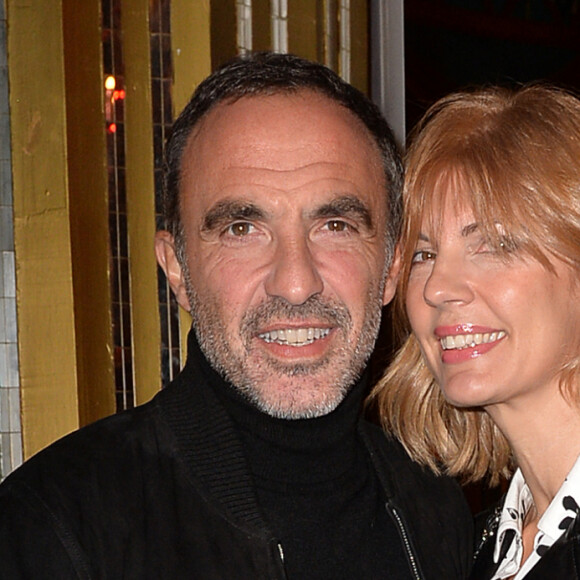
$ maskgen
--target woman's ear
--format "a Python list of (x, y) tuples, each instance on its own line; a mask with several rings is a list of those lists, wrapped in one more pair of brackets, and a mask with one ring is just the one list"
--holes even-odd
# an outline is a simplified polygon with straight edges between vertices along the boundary
[(173, 236), (168, 231), (162, 230), (155, 233), (155, 250), (157, 261), (164, 272), (179, 305), (190, 313), (191, 307), (188, 297), (186, 285), (181, 266), (178, 259)]

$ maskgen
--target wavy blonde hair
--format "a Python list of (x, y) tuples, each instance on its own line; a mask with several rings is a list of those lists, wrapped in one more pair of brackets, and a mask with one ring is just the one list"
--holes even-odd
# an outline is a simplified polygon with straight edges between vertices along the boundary
[[(401, 348), (371, 394), (370, 403), (377, 408), (383, 428), (400, 439), (413, 458), (439, 473), (444, 472), (470, 482), (487, 478), (492, 485), (511, 474), (514, 466), (508, 442), (487, 414), (481, 408), (459, 408), (448, 403), (423, 360), (418, 343), (412, 333), (406, 312), (405, 299), (412, 257), (424, 216), (441, 220), (442, 197), (454, 194), (450, 183), (461, 182), (461, 203), (467, 204), (490, 243), (498, 247), (506, 245), (505, 232), (509, 235), (507, 244), (539, 261), (549, 271), (553, 272), (552, 260), (556, 257), (580, 272), (580, 101), (569, 92), (546, 85), (531, 85), (514, 90), (494, 87), (450, 94), (431, 107), (413, 132), (406, 159), (406, 175), (403, 199), (405, 211), (400, 247), (403, 265), (395, 304), (394, 321)], [(580, 378), (580, 362), (577, 358), (567, 361), (561, 370), (561, 388), (566, 396), (577, 402), (580, 397), (576, 387)], [(498, 232), (497, 222), (503, 225), (504, 232)]]

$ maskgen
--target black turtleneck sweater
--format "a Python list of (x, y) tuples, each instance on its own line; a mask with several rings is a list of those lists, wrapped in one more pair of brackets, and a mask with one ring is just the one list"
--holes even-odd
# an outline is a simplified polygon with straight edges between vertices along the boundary
[(320, 418), (299, 420), (288, 420), (273, 418), (255, 408), (231, 387), (220, 381), (212, 381), (216, 393), (238, 428), (264, 519), (282, 545), (286, 570), (290, 579), (359, 579), (410, 578), (409, 570), (398, 533), (385, 508), (383, 493), (367, 452), (357, 433), (361, 402), (367, 382), (360, 380), (334, 412)]

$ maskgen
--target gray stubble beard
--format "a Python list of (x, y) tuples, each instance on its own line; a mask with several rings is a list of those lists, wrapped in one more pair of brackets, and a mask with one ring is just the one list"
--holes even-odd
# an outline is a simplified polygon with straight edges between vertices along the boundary
[[(201, 349), (213, 368), (238, 390), (246, 399), (263, 412), (274, 417), (285, 419), (306, 419), (326, 415), (337, 407), (360, 377), (373, 350), (379, 331), (382, 308), (382, 291), (384, 282), (376, 289), (369, 289), (366, 314), (356, 345), (344, 341), (340, 347), (332, 349), (324, 358), (313, 363), (284, 363), (271, 357), (261, 357), (261, 363), (250, 368), (242, 357), (233, 352), (226, 338), (226, 332), (217, 302), (204, 305), (193, 287), (187, 267), (182, 267), (195, 332)], [(259, 328), (269, 320), (278, 318), (283, 320), (302, 319), (313, 316), (318, 320), (326, 321), (347, 338), (352, 327), (352, 318), (348, 309), (343, 304), (314, 295), (305, 303), (297, 306), (291, 305), (281, 297), (273, 297), (246, 312), (242, 320), (240, 331), (246, 357), (251, 351), (251, 345)], [(294, 377), (299, 381), (311, 375), (313, 383), (307, 387), (313, 398), (307, 406), (297, 405), (292, 393), (286, 393), (271, 400), (268, 396), (268, 387), (275, 379), (276, 373), (288, 377)], [(318, 378), (322, 372), (331, 375), (337, 368), (341, 369), (334, 380), (334, 384), (322, 387)]]

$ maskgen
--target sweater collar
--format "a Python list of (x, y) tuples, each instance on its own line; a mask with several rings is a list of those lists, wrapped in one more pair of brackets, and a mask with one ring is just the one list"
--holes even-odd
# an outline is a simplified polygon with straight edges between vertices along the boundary
[(276, 480), (287, 483), (312, 483), (341, 480), (343, 474), (352, 473), (354, 465), (361, 460), (361, 445), (356, 434), (362, 400), (368, 386), (366, 372), (363, 378), (355, 383), (335, 410), (323, 416), (315, 418), (290, 420), (273, 417), (259, 410), (213, 369), (201, 351), (194, 336), (190, 332), (189, 343), (189, 357), (195, 359), (195, 364), (203, 369), (203, 373), (220, 403), (232, 420), (240, 436), (249, 465), (253, 475), (265, 480)]

